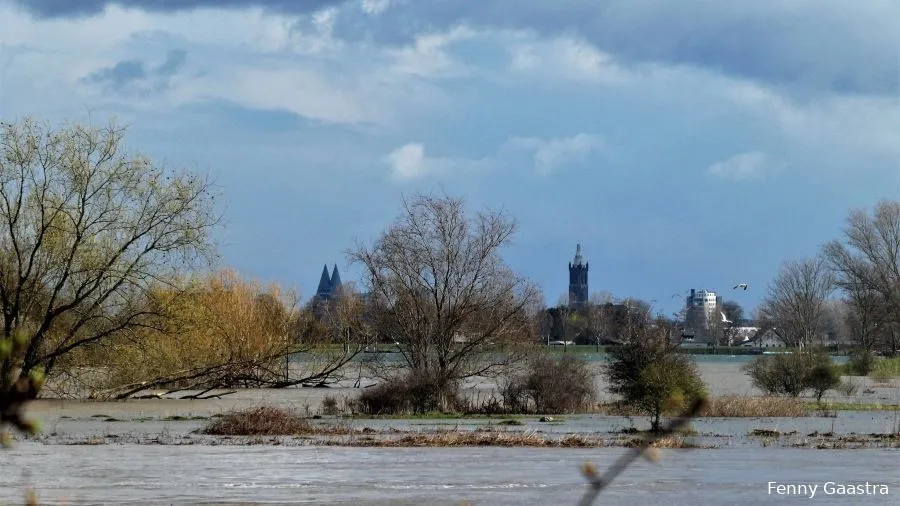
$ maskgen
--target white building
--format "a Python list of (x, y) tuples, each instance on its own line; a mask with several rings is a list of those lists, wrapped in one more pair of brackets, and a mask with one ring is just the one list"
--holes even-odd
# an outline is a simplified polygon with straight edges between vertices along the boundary
[(689, 320), (689, 324), (699, 326), (705, 329), (709, 329), (709, 324), (715, 317), (725, 322), (725, 317), (720, 309), (722, 301), (720, 296), (718, 298), (715, 292), (703, 289), (699, 290), (692, 289), (686, 299), (686, 316)]

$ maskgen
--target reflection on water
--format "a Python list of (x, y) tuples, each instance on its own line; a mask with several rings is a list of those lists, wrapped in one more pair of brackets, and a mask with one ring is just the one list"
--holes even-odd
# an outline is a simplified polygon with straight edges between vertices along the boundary
[[(457, 504), (466, 499), (478, 505), (576, 504), (584, 485), (577, 468), (588, 459), (603, 467), (610, 464), (624, 449), (418, 448), (384, 449), (253, 446), (245, 447), (207, 446), (50, 446), (22, 442), (3, 454), (4, 464), (31, 469), (28, 482), (39, 490), (42, 503), (52, 504), (64, 499), (69, 503), (136, 504), (291, 503), (385, 505), (392, 504)], [(834, 498), (829, 504), (897, 504), (900, 487), (897, 465), (900, 450), (803, 450), (772, 448), (735, 448), (714, 450), (664, 450), (661, 463), (640, 462), (626, 471), (602, 499), (603, 505), (664, 504), (669, 505), (769, 504), (783, 498), (767, 495), (767, 482), (794, 483), (854, 482), (885, 483), (890, 486), (891, 496)], [(0, 503), (21, 501), (22, 474), (4, 472), (0, 477)]]

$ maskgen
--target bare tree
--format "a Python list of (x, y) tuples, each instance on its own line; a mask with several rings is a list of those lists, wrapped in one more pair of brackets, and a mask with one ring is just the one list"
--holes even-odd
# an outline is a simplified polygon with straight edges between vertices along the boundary
[[(492, 373), (516, 356), (516, 351), (534, 340), (530, 314), (542, 299), (535, 285), (513, 273), (504, 263), (499, 255), (501, 248), (509, 242), (516, 228), (515, 223), (500, 212), (482, 212), (468, 216), (462, 199), (419, 195), (403, 202), (402, 215), (368, 248), (361, 245), (349, 253), (350, 258), (364, 267), (368, 287), (378, 306), (376, 328), (398, 342), (405, 365), (415, 374), (426, 376), (443, 387), (463, 378)], [(508, 345), (503, 353), (483, 354), (489, 347), (501, 347)]]
[[(900, 349), (900, 269), (900, 202), (884, 200), (878, 203), (870, 216), (865, 210), (854, 210), (850, 214), (843, 232), (843, 241), (832, 241), (825, 246), (824, 255), (837, 276), (837, 285), (850, 299), (856, 319), (878, 319), (869, 323), (857, 322), (856, 337), (868, 340), (877, 324), (884, 341), (884, 349), (894, 356)], [(860, 329), (857, 325), (866, 325), (868, 329)]]
[(0, 342), (17, 342), (14, 353), (5, 353), (0, 364), (0, 392), (9, 391), (18, 380), (41, 368), (51, 376), (59, 359), (77, 349), (133, 329), (159, 326), (161, 316), (150, 292), (152, 286), (165, 285), (197, 261), (210, 258), (209, 230), (217, 223), (210, 183), (202, 177), (163, 169), (144, 156), (129, 154), (123, 146), (124, 129), (112, 125), (102, 128), (68, 124), (56, 130), (27, 119), (18, 123), (0, 125), (0, 305), (4, 314)]
[(773, 322), (789, 345), (802, 347), (811, 344), (821, 331), (828, 298), (833, 289), (833, 279), (823, 258), (818, 257), (799, 261), (786, 262), (768, 288), (768, 293), (762, 304), (761, 308), (764, 318)]
[(738, 334), (741, 323), (744, 318), (744, 311), (742, 306), (736, 301), (725, 301), (719, 309), (726, 318), (722, 323), (723, 342), (728, 346), (732, 346), (740, 340), (740, 336)]

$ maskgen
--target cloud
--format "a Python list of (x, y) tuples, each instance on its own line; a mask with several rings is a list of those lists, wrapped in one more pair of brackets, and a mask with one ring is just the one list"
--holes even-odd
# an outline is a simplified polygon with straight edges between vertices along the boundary
[(484, 173), (496, 165), (497, 160), (489, 158), (475, 159), (460, 157), (436, 157), (426, 156), (424, 144), (417, 142), (410, 142), (394, 150), (385, 157), (390, 172), (391, 178), (395, 183), (408, 183), (432, 177), (462, 176), (463, 179), (470, 176)]
[(735, 181), (760, 180), (765, 178), (768, 168), (773, 164), (769, 158), (764, 152), (754, 151), (735, 155), (725, 160), (712, 164), (707, 170), (708, 174), (724, 179)]
[(161, 90), (168, 86), (169, 79), (177, 74), (182, 68), (186, 61), (187, 51), (180, 49), (169, 50), (164, 62), (154, 68), (148, 69), (145, 61), (133, 59), (121, 61), (112, 66), (99, 69), (92, 72), (82, 79), (82, 81), (95, 84), (103, 85), (105, 89), (120, 92), (128, 88), (136, 87), (145, 92)]
[(533, 137), (513, 137), (504, 146), (504, 150), (524, 150), (531, 151), (535, 168), (539, 174), (548, 175), (567, 164), (579, 164), (585, 162), (593, 152), (602, 149), (605, 145), (601, 137), (584, 133), (580, 133), (571, 137), (544, 139)]
[(536, 174), (543, 176), (549, 175), (565, 165), (576, 165), (584, 163), (593, 152), (602, 149), (605, 145), (602, 139), (598, 136), (582, 133), (571, 137), (543, 139), (538, 137), (513, 137), (499, 146), (492, 155), (481, 158), (455, 157), (430, 157), (426, 155), (424, 145), (417, 142), (408, 143), (393, 151), (385, 158), (394, 182), (405, 182), (422, 179), (432, 176), (468, 176), (484, 174), (490, 171), (519, 169), (519, 154), (526, 153), (532, 161)]
[(362, 0), (361, 5), (362, 11), (367, 14), (374, 15), (380, 14), (389, 8), (390, 4), (390, 0)]
[(423, 25), (438, 30), (464, 24), (474, 29), (492, 29), (528, 31), (551, 37), (575, 34), (623, 64), (651, 63), (689, 66), (719, 71), (724, 74), (781, 88), (844, 94), (894, 95), (900, 85), (900, 64), (897, 57), (896, 19), (900, 19), (900, 2), (881, 0), (848, 4), (841, 2), (761, 0), (730, 2), (651, 0), (572, 0), (564, 2), (548, 2), (544, 0), (482, 0), (477, 1), (443, 2), (405, 1), (402, 6), (383, 13), (378, 24), (362, 26), (349, 17), (336, 24), (336, 32), (349, 39), (374, 39), (396, 44), (411, 41)]
[(613, 57), (600, 51), (582, 39), (569, 36), (564, 36), (543, 40), (529, 40), (518, 43), (514, 42), (510, 44), (510, 70), (516, 74), (523, 74), (532, 78), (545, 79), (550, 78), (606, 84), (625, 84), (632, 78), (631, 73), (616, 63)]
[[(176, 1), (158, 0), (12, 0), (14, 2), (37, 16), (46, 18), (90, 16), (101, 13), (109, 6), (140, 9), (152, 12), (169, 12), (193, 10), (199, 8), (233, 8), (264, 7), (278, 12), (307, 13), (342, 3), (346, 0), (180, 0)], [(376, 5), (381, 2), (368, 0)]]
[(420, 143), (409, 143), (391, 152), (387, 157), (391, 172), (395, 179), (399, 181), (406, 181), (414, 179), (418, 179), (426, 175), (428, 170), (424, 153), (424, 146)]

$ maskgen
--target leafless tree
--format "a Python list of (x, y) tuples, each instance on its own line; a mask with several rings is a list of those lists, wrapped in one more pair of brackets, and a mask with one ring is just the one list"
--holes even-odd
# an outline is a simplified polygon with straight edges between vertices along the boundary
[[(451, 382), (471, 376), (490, 374), (516, 356), (515, 351), (533, 341), (532, 313), (542, 299), (535, 285), (512, 272), (500, 258), (500, 251), (510, 240), (516, 228), (515, 223), (500, 212), (482, 212), (468, 216), (463, 200), (444, 196), (418, 195), (409, 200), (404, 200), (401, 215), (370, 247), (360, 246), (349, 253), (351, 260), (363, 266), (369, 290), (379, 309), (376, 313), (376, 329), (398, 341), (405, 366), (416, 373), (425, 375), (440, 383)], [(487, 348), (507, 345), (505, 353), (483, 354)]]
[(160, 316), (152, 304), (151, 287), (173, 281), (185, 268), (210, 257), (209, 231), (217, 222), (213, 204), (215, 195), (208, 180), (196, 175), (165, 170), (144, 156), (127, 153), (123, 144), (124, 129), (111, 125), (102, 129), (74, 124), (54, 129), (27, 119), (17, 123), (0, 125), (0, 304), (3, 320), (0, 348), (11, 348), (1, 344), (16, 341), (15, 353), (4, 353), (0, 363), (0, 392), (10, 391), (20, 379), (41, 368), (50, 376), (58, 359), (75, 350), (129, 330), (157, 326)]
[(834, 287), (833, 279), (824, 259), (817, 257), (798, 261), (786, 262), (769, 286), (767, 295), (762, 304), (761, 308), (764, 318), (773, 322), (789, 345), (802, 347), (811, 344), (821, 331), (828, 298)]
[(854, 310), (857, 328), (852, 330), (858, 339), (868, 340), (874, 335), (881, 335), (884, 340), (884, 349), (893, 355), (900, 351), (900, 280), (900, 201), (884, 201), (878, 202), (871, 215), (863, 210), (854, 210), (850, 214), (843, 232), (843, 241), (833, 241), (824, 246), (824, 255), (836, 275), (838, 285), (848, 298)]

